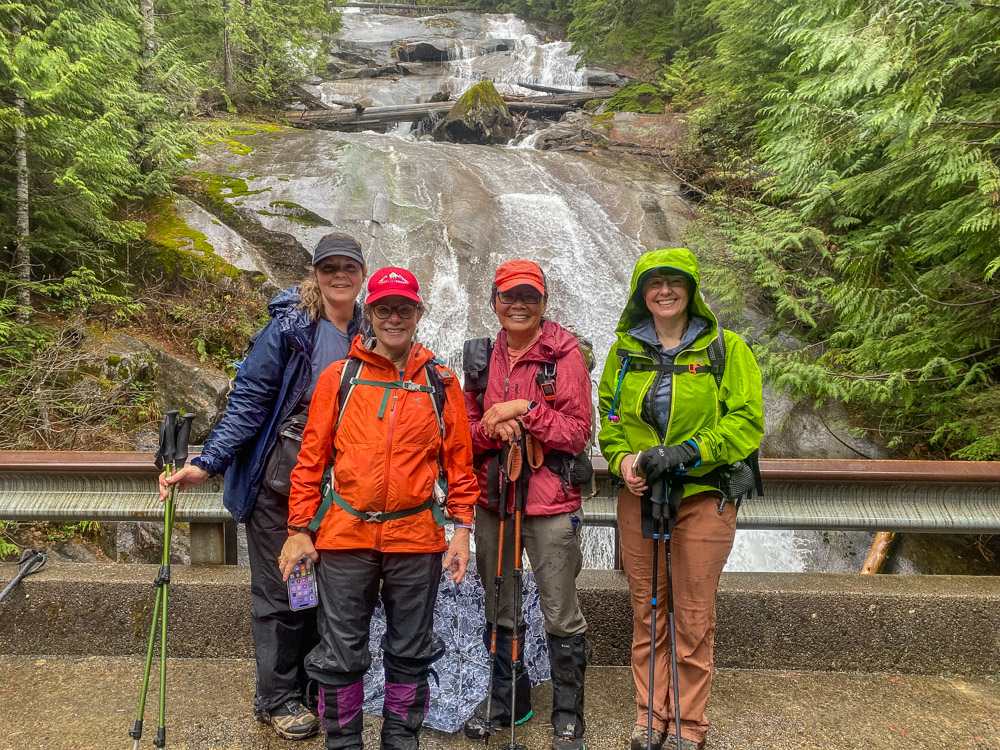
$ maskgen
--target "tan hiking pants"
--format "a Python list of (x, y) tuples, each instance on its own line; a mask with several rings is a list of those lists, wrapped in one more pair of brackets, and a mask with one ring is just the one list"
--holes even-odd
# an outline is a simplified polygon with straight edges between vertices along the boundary
[[(720, 576), (733, 544), (736, 525), (736, 508), (728, 501), (719, 515), (717, 496), (701, 493), (684, 499), (670, 543), (680, 695), (681, 735), (696, 742), (704, 741), (709, 727), (706, 711), (711, 688), (716, 611), (716, 595)], [(619, 495), (617, 514), (621, 543), (622, 562), (629, 581), (633, 611), (632, 671), (637, 690), (636, 724), (647, 724), (649, 685), (651, 599), (653, 539), (642, 539), (639, 498), (624, 488)], [(654, 728), (675, 733), (670, 650), (665, 551), (661, 540), (658, 577), (654, 697)]]

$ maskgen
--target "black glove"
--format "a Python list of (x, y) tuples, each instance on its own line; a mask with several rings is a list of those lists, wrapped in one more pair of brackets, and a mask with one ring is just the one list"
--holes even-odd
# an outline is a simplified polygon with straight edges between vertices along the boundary
[(664, 475), (678, 469), (685, 471), (699, 465), (701, 456), (700, 450), (694, 440), (689, 440), (677, 445), (657, 446), (646, 451), (640, 456), (639, 467), (650, 484), (656, 481)]

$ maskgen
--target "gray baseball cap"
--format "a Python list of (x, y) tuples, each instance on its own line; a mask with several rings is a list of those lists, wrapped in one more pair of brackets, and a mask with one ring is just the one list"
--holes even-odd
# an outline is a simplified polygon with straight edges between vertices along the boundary
[(324, 236), (320, 239), (313, 252), (312, 265), (316, 266), (323, 260), (334, 255), (339, 255), (348, 257), (359, 262), (362, 266), (366, 266), (363, 252), (359, 243), (347, 234), (339, 233), (332, 233)]

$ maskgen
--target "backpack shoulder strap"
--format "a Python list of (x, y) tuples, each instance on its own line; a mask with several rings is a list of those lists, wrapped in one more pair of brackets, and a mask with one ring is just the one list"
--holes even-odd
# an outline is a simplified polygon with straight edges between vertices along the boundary
[(710, 366), (718, 387), (721, 391), (722, 381), (726, 364), (726, 348), (724, 336), (724, 330), (720, 325), (718, 336), (709, 344), (707, 352)]
[(425, 378), (428, 386), (432, 388), (431, 399), (441, 436), (443, 441), (445, 435), (445, 427), (443, 414), (446, 400), (446, 384), (456, 377), (441, 359), (436, 357), (424, 364)]
[(338, 417), (335, 425), (335, 429), (338, 427), (343, 417), (345, 407), (356, 386), (352, 381), (357, 378), (361, 371), (364, 362), (357, 358), (348, 358), (342, 370), (337, 400), (338, 404)]

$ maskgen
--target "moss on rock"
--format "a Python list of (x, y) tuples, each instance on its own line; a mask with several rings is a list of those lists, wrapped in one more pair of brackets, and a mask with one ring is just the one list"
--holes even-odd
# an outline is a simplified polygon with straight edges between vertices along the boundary
[(514, 137), (514, 127), (508, 106), (491, 81), (483, 81), (472, 87), (462, 95), (446, 116), (434, 128), (433, 135), (435, 140), (459, 143), (479, 143), (484, 144), (505, 143)]
[(235, 277), (239, 270), (217, 254), (205, 234), (189, 226), (178, 212), (175, 204), (164, 198), (152, 205), (150, 218), (147, 223), (147, 237), (156, 247), (158, 261), (168, 275), (178, 273), (188, 279), (207, 274), (208, 278)]
[(258, 209), (257, 213), (261, 215), (274, 216), (279, 216), (306, 226), (333, 226), (330, 221), (310, 210), (292, 201), (275, 200), (268, 204), (274, 210)]

